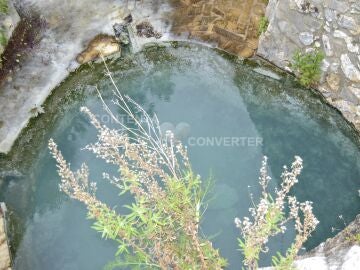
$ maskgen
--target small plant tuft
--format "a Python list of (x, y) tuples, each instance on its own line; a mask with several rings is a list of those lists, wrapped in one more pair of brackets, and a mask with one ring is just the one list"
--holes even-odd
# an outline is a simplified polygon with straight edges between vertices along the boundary
[(316, 50), (312, 52), (305, 53), (298, 51), (294, 54), (293, 59), (292, 66), (299, 75), (299, 82), (304, 86), (309, 87), (318, 83), (320, 79), (321, 73), (321, 64), (325, 56), (323, 52), (319, 50)]
[(347, 238), (346, 236), (346, 240), (352, 243), (357, 243), (355, 244), (360, 245), (360, 233), (356, 233), (358, 234), (353, 234), (348, 236)]
[(8, 0), (0, 0), (0, 13), (3, 14), (7, 14), (9, 11)]
[(259, 36), (267, 30), (269, 23), (269, 22), (266, 16), (262, 16), (260, 19), (259, 23), (258, 34)]
[(4, 47), (6, 46), (8, 42), (7, 38), (5, 34), (5, 31), (4, 30), (0, 30), (0, 44), (3, 48)]

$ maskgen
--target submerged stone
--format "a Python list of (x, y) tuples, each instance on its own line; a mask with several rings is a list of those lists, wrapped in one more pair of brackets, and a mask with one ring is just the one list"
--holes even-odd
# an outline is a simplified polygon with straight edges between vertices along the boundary
[(162, 136), (166, 136), (167, 133), (170, 132), (174, 134), (175, 130), (175, 126), (171, 123), (169, 122), (165, 122), (160, 125), (160, 131)]
[(184, 122), (180, 122), (182, 123), (177, 124), (175, 130), (175, 135), (177, 139), (186, 139), (189, 135), (191, 130), (191, 126), (188, 123)]
[(225, 184), (218, 184), (214, 186), (212, 196), (210, 196), (210, 198), (209, 209), (216, 210), (226, 209), (230, 208), (236, 204), (239, 200), (239, 198), (234, 188), (231, 188), (229, 185)]
[(255, 68), (254, 71), (258, 73), (271, 78), (276, 80), (280, 80), (282, 78), (274, 72), (271, 71), (263, 68)]

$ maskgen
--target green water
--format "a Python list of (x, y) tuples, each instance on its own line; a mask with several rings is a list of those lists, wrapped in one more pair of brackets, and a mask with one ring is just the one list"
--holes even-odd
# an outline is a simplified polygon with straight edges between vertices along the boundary
[[(284, 76), (278, 81), (253, 72), (255, 63), (247, 64), (213, 50), (197, 46), (181, 46), (177, 48), (153, 48), (135, 56), (117, 60), (109, 64), (119, 88), (145, 107), (148, 112), (157, 114), (163, 127), (174, 127), (176, 133), (189, 148), (189, 155), (195, 171), (205, 178), (211, 174), (215, 181), (213, 194), (202, 224), (203, 233), (212, 236), (213, 243), (230, 262), (230, 269), (240, 269), (241, 256), (237, 249), (237, 238), (239, 234), (233, 223), (235, 217), (244, 218), (250, 205), (249, 192), (253, 193), (255, 198), (259, 193), (258, 172), (263, 154), (269, 156), (269, 169), (273, 178), (272, 187), (278, 186), (283, 164), (291, 164), (294, 155), (300, 155), (304, 161), (304, 169), (299, 182), (292, 192), (301, 200), (310, 200), (314, 202), (314, 211), (321, 223), (305, 247), (310, 249), (334, 234), (332, 227), (338, 230), (344, 227), (344, 222), (338, 218), (340, 214), (347, 223), (351, 221), (360, 210), (360, 202), (357, 191), (360, 187), (360, 146), (358, 138), (352, 129), (337, 112), (321, 102), (319, 97), (295, 83), (291, 77)], [(109, 118), (104, 112), (95, 92), (95, 86), (99, 87), (104, 97), (109, 103), (112, 98), (110, 84), (103, 72), (105, 67), (101, 64), (84, 67), (58, 87), (46, 103), (45, 114), (32, 121), (30, 127), (25, 130), (10, 155), (1, 158), (0, 200), (7, 203), (12, 221), (10, 227), (15, 270), (98, 270), (111, 260), (116, 250), (116, 244), (102, 240), (98, 234), (90, 228), (91, 221), (86, 220), (86, 211), (80, 203), (70, 200), (58, 190), (59, 178), (55, 171), (55, 165), (46, 148), (47, 140), (52, 136), (73, 168), (77, 168), (85, 161), (91, 169), (91, 179), (98, 182), (98, 197), (113, 205), (122, 205), (125, 201), (120, 201), (111, 186), (101, 180), (101, 173), (105, 170), (116, 171), (86, 151), (79, 150), (87, 144), (95, 141), (96, 133), (86, 117), (79, 112), (80, 107), (86, 105), (105, 122), (109, 122)], [(292, 229), (270, 242), (271, 251), (284, 250), (289, 244), (293, 236)], [(270, 263), (269, 255), (261, 259), (262, 266)]]

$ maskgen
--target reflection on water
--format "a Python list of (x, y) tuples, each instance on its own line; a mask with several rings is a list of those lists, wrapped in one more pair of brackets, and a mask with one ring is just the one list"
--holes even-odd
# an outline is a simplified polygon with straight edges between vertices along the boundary
[[(259, 195), (258, 172), (263, 154), (268, 156), (273, 187), (277, 186), (283, 165), (291, 163), (294, 155), (300, 155), (304, 160), (304, 171), (293, 193), (301, 200), (314, 200), (314, 210), (321, 223), (313, 237), (306, 245), (310, 249), (332, 235), (331, 226), (340, 229), (343, 225), (337, 217), (341, 214), (349, 223), (360, 210), (360, 204), (357, 194), (360, 182), (359, 140), (339, 114), (320, 102), (314, 94), (297, 86), (290, 78), (284, 77), (278, 82), (252, 71), (252, 67), (212, 50), (197, 46), (182, 46), (178, 48), (153, 48), (138, 55), (113, 62), (110, 66), (119, 87), (143, 106), (148, 112), (157, 114), (164, 129), (173, 129), (188, 147), (194, 170), (205, 178), (212, 176), (215, 182), (202, 227), (203, 233), (212, 237), (214, 244), (230, 262), (230, 269), (238, 269), (241, 259), (237, 246), (238, 232), (233, 223), (234, 217), (247, 215), (250, 204), (249, 194)], [(98, 234), (90, 228), (91, 221), (85, 219), (86, 211), (82, 205), (65, 197), (58, 189), (59, 178), (55, 171), (55, 165), (46, 148), (46, 141), (52, 136), (73, 168), (77, 168), (85, 161), (91, 169), (91, 180), (98, 181), (99, 197), (112, 205), (122, 205), (126, 201), (119, 201), (115, 190), (101, 180), (101, 173), (105, 170), (116, 171), (86, 151), (79, 150), (96, 139), (96, 132), (85, 117), (79, 113), (79, 107), (86, 105), (105, 122), (112, 126), (110, 119), (103, 111), (93, 87), (98, 86), (106, 100), (111, 103), (111, 87), (103, 72), (104, 68), (101, 64), (83, 68), (65, 81), (48, 101), (46, 107), (47, 114), (41, 116), (26, 130), (8, 157), (0, 159), (2, 170), (0, 199), (6, 201), (16, 222), (12, 235), (15, 259), (14, 270), (82, 269), (97, 270), (111, 260), (116, 250), (116, 244), (102, 240)], [(287, 234), (279, 236), (270, 243), (272, 251), (285, 249), (294, 235), (290, 229)], [(262, 264), (270, 264), (268, 256), (262, 259)], [(126, 118), (118, 112), (119, 117), (126, 122)]]

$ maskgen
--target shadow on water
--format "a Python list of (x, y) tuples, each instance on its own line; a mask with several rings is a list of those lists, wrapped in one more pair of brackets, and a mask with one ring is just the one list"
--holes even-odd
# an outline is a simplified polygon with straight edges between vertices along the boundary
[(360, 211), (360, 199), (357, 191), (360, 185), (360, 157), (359, 153), (360, 143), (358, 135), (351, 125), (347, 123), (339, 113), (329, 106), (321, 101), (322, 97), (308, 89), (304, 89), (295, 82), (292, 77), (285, 77), (280, 81), (269, 80), (266, 86), (255, 81), (263, 80), (262, 76), (244, 72), (241, 68), (235, 79), (235, 84), (248, 85), (239, 92), (243, 99), (253, 123), (263, 139), (263, 154), (269, 157), (271, 170), (278, 181), (284, 164), (290, 164), (294, 155), (300, 155), (304, 161), (304, 169), (300, 177), (299, 182), (293, 189), (293, 193), (300, 201), (313, 200), (314, 212), (321, 222), (305, 246), (309, 250), (319, 244), (319, 239), (324, 236), (331, 237), (344, 228), (344, 223), (349, 224)]

